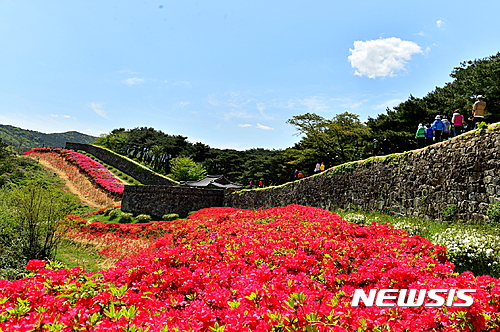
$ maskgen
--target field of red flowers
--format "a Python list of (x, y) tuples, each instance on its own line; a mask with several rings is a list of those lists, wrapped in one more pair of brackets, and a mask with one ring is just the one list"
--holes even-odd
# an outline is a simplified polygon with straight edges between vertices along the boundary
[[(451, 263), (446, 260), (445, 248), (434, 245), (424, 238), (409, 235), (403, 231), (377, 224), (366, 227), (344, 221), (337, 215), (322, 209), (291, 205), (284, 207), (254, 211), (229, 208), (213, 208), (201, 210), (186, 219), (144, 224), (88, 224), (77, 216), (70, 217), (75, 223), (74, 236), (100, 236), (114, 233), (118, 247), (120, 239), (133, 238), (147, 239), (152, 246), (129, 253), (111, 268), (92, 274), (80, 268), (53, 270), (44, 261), (31, 261), (27, 266), (34, 274), (18, 281), (0, 280), (0, 331), (313, 331), (500, 331), (500, 280), (485, 276), (475, 276), (470, 273), (455, 274)], [(385, 289), (477, 289), (472, 307), (381, 307), (351, 306), (354, 289)]]

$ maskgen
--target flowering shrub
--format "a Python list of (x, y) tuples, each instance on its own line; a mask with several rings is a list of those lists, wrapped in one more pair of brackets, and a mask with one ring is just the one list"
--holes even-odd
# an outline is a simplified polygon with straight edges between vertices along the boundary
[(436, 234), (431, 238), (432, 242), (446, 246), (448, 258), (456, 264), (458, 270), (463, 271), (469, 270), (479, 274), (489, 271), (493, 271), (495, 275), (500, 275), (500, 237), (488, 234), (483, 234), (477, 230), (464, 229), (458, 228), (449, 228), (442, 232)]
[(421, 224), (410, 222), (403, 220), (399, 220), (397, 221), (390, 224), (390, 225), (396, 228), (405, 230), (407, 232), (411, 235), (421, 235), (425, 233), (426, 230), (427, 232), (427, 227)]
[[(373, 223), (365, 227), (344, 221), (336, 215), (322, 209), (291, 205), (286, 207), (254, 211), (225, 208), (202, 209), (183, 220), (164, 222), (161, 227), (165, 235), (151, 240), (155, 251), (145, 251), (138, 257), (128, 257), (121, 260), (113, 267), (96, 274), (87, 273), (81, 268), (57, 270), (40, 269), (35, 276), (11, 282), (0, 279), (0, 331), (67, 331), (82, 330), (105, 331), (339, 331), (500, 331), (500, 280), (485, 276), (476, 277), (470, 272), (455, 274), (451, 263), (446, 260), (445, 248), (418, 236), (411, 236), (404, 231)], [(467, 288), (477, 289), (472, 307), (381, 307), (351, 306), (354, 289), (394, 289)], [(83, 227), (79, 231), (97, 233), (97, 222)], [(131, 225), (145, 232), (148, 227), (158, 227), (157, 223)], [(124, 225), (116, 224), (116, 231), (124, 232)]]
[(31, 260), (27, 263), (26, 270), (31, 271), (37, 271), (44, 267), (47, 262), (42, 260), (32, 259), (34, 260)]
[(119, 179), (118, 179), (112, 174), (101, 164), (89, 157), (80, 153), (65, 149), (37, 148), (24, 153), (27, 155), (31, 155), (35, 153), (57, 153), (62, 156), (65, 160), (74, 164), (91, 177), (96, 184), (109, 192), (118, 195), (123, 195), (124, 186)]
[(345, 221), (352, 222), (359, 224), (363, 224), (366, 220), (366, 218), (363, 214), (355, 213), (350, 213), (345, 215), (344, 214), (343, 218)]

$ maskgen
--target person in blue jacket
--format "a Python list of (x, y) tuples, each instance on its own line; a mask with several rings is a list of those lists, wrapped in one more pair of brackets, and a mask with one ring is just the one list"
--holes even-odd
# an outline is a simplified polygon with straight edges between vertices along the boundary
[(426, 142), (426, 146), (432, 145), (433, 143), (433, 137), (434, 131), (432, 129), (430, 124), (426, 124), (425, 138)]
[(442, 134), (445, 127), (444, 123), (441, 120), (440, 114), (435, 117), (435, 120), (432, 125), (432, 129), (434, 132), (435, 142), (441, 142), (442, 140)]

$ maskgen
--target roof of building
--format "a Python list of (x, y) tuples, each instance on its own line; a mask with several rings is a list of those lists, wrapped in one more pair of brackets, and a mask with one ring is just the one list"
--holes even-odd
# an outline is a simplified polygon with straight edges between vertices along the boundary
[(203, 178), (196, 181), (186, 181), (186, 185), (190, 186), (199, 187), (206, 187), (213, 186), (221, 188), (243, 188), (244, 186), (240, 184), (235, 183), (226, 178), (224, 175), (208, 175)]

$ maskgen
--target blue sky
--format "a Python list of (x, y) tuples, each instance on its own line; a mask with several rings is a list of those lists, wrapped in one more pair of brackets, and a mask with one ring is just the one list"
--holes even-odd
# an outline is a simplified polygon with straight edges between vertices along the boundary
[(451, 80), (449, 73), (463, 61), (485, 58), (499, 52), (500, 1), (443, 1), (437, 0), (339, 1), (335, 0), (299, 1), (256, 1), (76, 0), (0, 0), (0, 123), (48, 133), (74, 130), (97, 136), (116, 128), (153, 127), (169, 134), (187, 136), (190, 142), (201, 142), (217, 148), (246, 149), (256, 147), (279, 149), (290, 147), (299, 140), (293, 127), (285, 122), (293, 116), (313, 112), (327, 118), (346, 111), (358, 114), (362, 121), (382, 113), (412, 96), (420, 97)]

